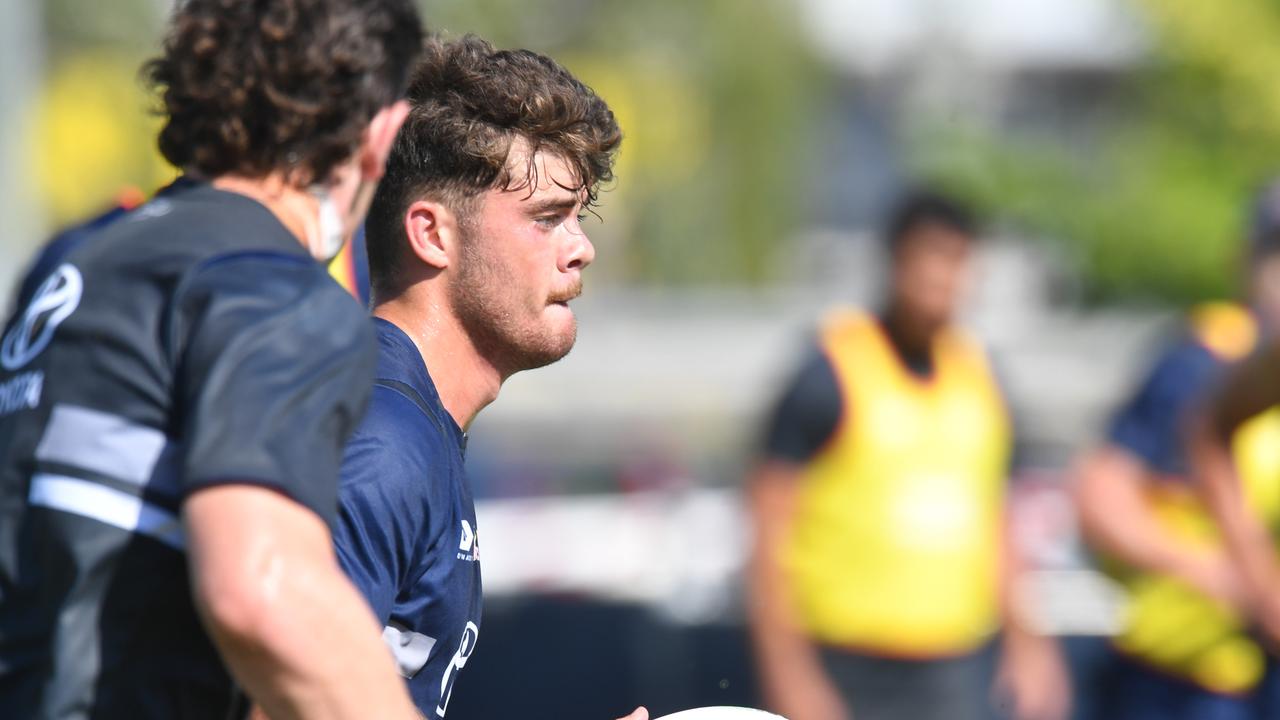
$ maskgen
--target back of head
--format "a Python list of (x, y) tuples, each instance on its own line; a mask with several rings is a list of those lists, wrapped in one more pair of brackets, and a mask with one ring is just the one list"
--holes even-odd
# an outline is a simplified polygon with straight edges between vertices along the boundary
[(161, 151), (169, 161), (187, 173), (207, 178), (230, 174), (260, 178), (280, 171), (295, 187), (320, 182), (358, 149), (366, 126), (381, 108), (392, 104), (403, 94), (409, 71), (421, 49), (423, 30), (413, 0), (181, 0), (174, 12), (162, 55), (144, 66), (145, 77), (160, 94), (167, 119), (158, 139)]
[[(480, 38), (469, 36), (455, 40), (429, 39), (421, 63), (415, 72), (408, 93), (412, 109), (399, 134), (366, 221), (366, 233), (371, 281), (376, 296), (392, 295), (398, 285), (405, 253), (403, 213), (417, 199), (431, 199), (449, 207), (465, 221), (469, 203), (488, 190), (537, 187), (536, 168), (531, 158), (539, 151), (560, 155), (572, 170), (578, 187), (593, 203), (599, 185), (612, 179), (612, 165), (622, 136), (613, 115), (603, 100), (554, 60), (529, 50), (498, 50)], [(508, 162), (513, 146), (519, 139), (528, 144), (529, 166), (514, 169)]]

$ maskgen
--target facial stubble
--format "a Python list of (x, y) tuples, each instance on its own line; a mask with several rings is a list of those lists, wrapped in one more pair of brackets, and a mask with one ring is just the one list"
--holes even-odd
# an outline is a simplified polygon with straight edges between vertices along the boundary
[(566, 301), (580, 294), (580, 285), (549, 297), (526, 298), (521, 292), (527, 283), (493, 251), (494, 239), (482, 236), (476, 228), (461, 229), (461, 250), (457, 276), (450, 286), (451, 304), (463, 327), (481, 355), (506, 377), (520, 371), (546, 366), (566, 356), (576, 341), (576, 319), (571, 318), (569, 328), (563, 331), (547, 327), (541, 320), (547, 304)]

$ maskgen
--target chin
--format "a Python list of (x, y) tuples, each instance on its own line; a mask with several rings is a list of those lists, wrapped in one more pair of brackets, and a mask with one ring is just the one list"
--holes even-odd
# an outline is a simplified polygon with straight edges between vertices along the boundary
[(550, 358), (543, 364), (549, 364), (565, 357), (572, 349), (576, 343), (577, 329), (576, 321), (571, 315), (567, 323), (559, 324), (553, 328), (544, 336), (545, 342), (543, 347), (545, 357)]
[(566, 321), (558, 318), (554, 321), (546, 323), (536, 332), (527, 334), (520, 340), (512, 343), (507, 354), (511, 373), (543, 367), (559, 361), (570, 352), (576, 341), (576, 322), (570, 313)]

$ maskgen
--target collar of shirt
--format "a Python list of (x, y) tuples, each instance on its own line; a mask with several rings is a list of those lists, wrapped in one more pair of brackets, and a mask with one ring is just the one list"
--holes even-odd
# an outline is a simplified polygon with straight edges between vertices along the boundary
[(444, 407), (432, 378), (419, 351), (408, 335), (396, 325), (384, 319), (373, 317), (378, 340), (379, 352), (377, 379), (390, 380), (406, 384), (418, 393), (421, 398), (435, 414), (436, 418), (452, 437), (461, 450), (465, 452), (467, 436)]

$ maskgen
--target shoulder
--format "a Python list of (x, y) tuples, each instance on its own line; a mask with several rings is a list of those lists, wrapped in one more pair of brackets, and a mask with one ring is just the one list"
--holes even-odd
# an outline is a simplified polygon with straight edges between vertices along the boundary
[(816, 335), (816, 342), (819, 347), (824, 347), (854, 339), (871, 327), (874, 321), (873, 316), (864, 310), (850, 306), (839, 306), (827, 310), (820, 319)]
[(1196, 336), (1193, 327), (1190, 331), (1167, 342), (1157, 352), (1147, 378), (1147, 383), (1165, 386), (1171, 389), (1197, 390), (1222, 367), (1224, 360)]
[(1255, 319), (1247, 309), (1235, 303), (1221, 302), (1212, 302), (1199, 305), (1192, 309), (1188, 315), (1187, 322), (1189, 333), (1192, 339), (1205, 350), (1224, 362), (1240, 360), (1253, 351), (1258, 341), (1258, 328)]
[(962, 353), (963, 355), (989, 363), (991, 354), (986, 343), (979, 335), (969, 328), (959, 324), (952, 324), (947, 326), (940, 332), (939, 339), (944, 346), (954, 352)]
[(245, 196), (218, 190), (204, 183), (179, 181), (145, 204), (96, 227), (100, 228), (92, 242), (83, 243), (82, 252), (97, 261), (118, 261), (124, 265), (144, 256), (150, 266), (160, 267), (196, 265), (208, 258), (247, 251), (259, 251), (304, 258), (309, 257), (304, 248), (266, 207)]
[(397, 389), (375, 383), (366, 414), (348, 443), (344, 457), (341, 482), (344, 493), (369, 485), (376, 485), (387, 499), (397, 503), (412, 501), (419, 504), (436, 498), (448, 489), (454, 469), (448, 441), (433, 420), (410, 398)]

